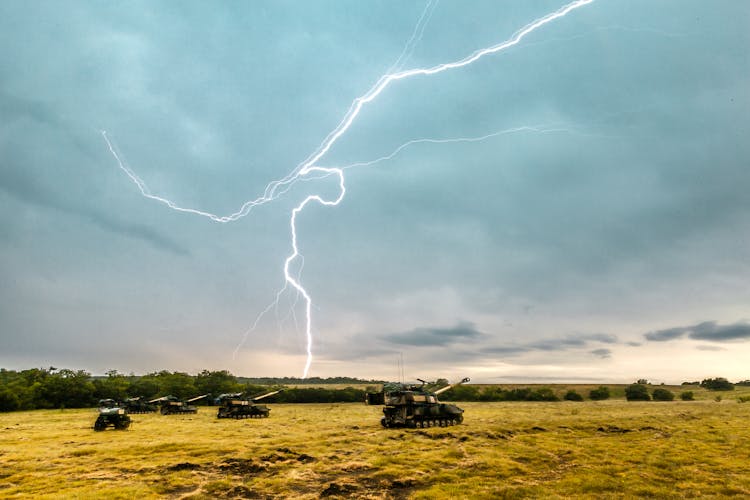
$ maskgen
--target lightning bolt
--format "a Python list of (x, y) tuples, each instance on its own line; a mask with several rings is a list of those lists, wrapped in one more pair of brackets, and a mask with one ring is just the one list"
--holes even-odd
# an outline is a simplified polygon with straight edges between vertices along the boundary
[[(533, 21), (514, 33), (510, 38), (500, 43), (478, 50), (461, 59), (429, 67), (386, 73), (364, 94), (354, 100), (340, 122), (311, 154), (284, 177), (267, 184), (262, 195), (253, 200), (247, 200), (235, 213), (221, 216), (204, 211), (180, 206), (166, 198), (153, 194), (142, 179), (127, 165), (105, 131), (100, 132), (119, 167), (136, 185), (144, 197), (163, 204), (173, 210), (205, 217), (220, 223), (233, 222), (249, 214), (254, 207), (273, 201), (287, 192), (296, 182), (312, 178), (332, 176), (338, 177), (339, 190), (337, 198), (326, 199), (318, 195), (309, 195), (292, 210), (290, 221), (292, 252), (285, 260), (283, 269), (286, 284), (293, 288), (303, 297), (305, 304), (306, 361), (302, 377), (307, 378), (312, 361), (312, 298), (302, 285), (299, 278), (292, 275), (289, 267), (300, 257), (297, 235), (297, 217), (311, 201), (326, 206), (337, 206), (343, 199), (346, 192), (343, 168), (317, 166), (318, 162), (328, 153), (333, 146), (350, 128), (365, 105), (374, 101), (391, 83), (417, 76), (428, 76), (465, 67), (484, 57), (501, 52), (520, 43), (527, 35), (581, 7), (590, 4), (595, 0), (577, 0), (567, 4), (555, 11)], [(415, 41), (419, 39), (426, 23), (431, 15), (429, 3), (394, 67), (410, 52)], [(406, 143), (396, 150), (390, 157), (395, 156), (401, 149), (416, 142), (431, 142), (470, 141), (473, 139), (424, 139)], [(385, 157), (368, 163), (354, 164), (349, 167), (371, 164), (389, 158)], [(262, 312), (261, 316), (270, 310), (270, 306)], [(253, 328), (258, 324), (257, 318)], [(485, 139), (494, 135), (490, 134)]]

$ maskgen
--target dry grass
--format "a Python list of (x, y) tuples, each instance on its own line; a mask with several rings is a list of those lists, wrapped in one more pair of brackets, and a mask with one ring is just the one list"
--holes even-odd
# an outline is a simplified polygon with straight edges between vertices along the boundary
[(740, 395), (725, 393), (723, 401), (629, 403), (622, 400), (578, 403), (462, 403), (466, 418), (463, 425), (446, 428), (387, 430), (379, 426), (380, 408), (354, 404), (273, 405), (270, 419), (217, 420), (213, 409), (201, 408), (197, 415), (133, 415), (133, 425), (126, 431), (94, 432), (91, 428), (97, 413), (92, 410), (37, 411), (0, 414), (0, 497), (74, 498), (279, 498), (353, 497), (358, 498), (489, 498), (544, 497), (630, 498), (643, 496), (663, 498), (750, 496), (750, 403), (740, 404), (728, 398)]

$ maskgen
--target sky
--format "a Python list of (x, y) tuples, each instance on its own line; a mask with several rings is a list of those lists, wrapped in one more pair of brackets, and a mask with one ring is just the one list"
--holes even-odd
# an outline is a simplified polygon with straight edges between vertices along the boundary
[[(312, 361), (308, 375), (386, 379), (426, 379), (471, 377), (475, 382), (679, 382), (721, 376), (734, 380), (750, 379), (750, 58), (750, 2), (685, 0), (597, 0), (533, 30), (514, 45), (458, 69), (394, 80), (366, 105), (314, 166), (342, 169), (347, 193), (336, 207), (310, 202), (295, 219), (299, 255), (289, 269), (311, 298)], [(0, 368), (49, 367), (142, 374), (163, 369), (190, 372), (226, 369), (238, 376), (302, 376), (307, 358), (305, 298), (285, 281), (284, 261), (293, 253), (290, 212), (311, 194), (331, 201), (340, 194), (337, 175), (303, 175), (278, 191), (278, 195), (230, 223), (176, 210), (144, 196), (127, 169), (154, 195), (180, 206), (226, 217), (264, 194), (267, 184), (295, 172), (339, 125), (354, 102), (388, 74), (458, 61), (513, 37), (524, 26), (566, 5), (565, 1), (418, 1), (128, 2), (35, 0), (0, 4)]]

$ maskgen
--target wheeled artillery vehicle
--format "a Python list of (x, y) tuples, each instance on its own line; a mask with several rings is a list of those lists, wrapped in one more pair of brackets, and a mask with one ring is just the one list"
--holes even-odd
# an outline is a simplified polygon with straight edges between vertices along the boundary
[(215, 400), (219, 406), (217, 418), (232, 418), (236, 419), (249, 418), (265, 418), (269, 416), (270, 410), (266, 405), (256, 404), (256, 402), (281, 392), (281, 390), (277, 390), (250, 398), (244, 397), (244, 393), (234, 393), (222, 394)]
[(391, 384), (385, 384), (381, 393), (367, 393), (367, 404), (385, 404), (383, 411), (384, 415), (380, 423), (385, 427), (407, 427), (414, 428), (418, 427), (447, 426), (462, 423), (464, 410), (453, 404), (440, 402), (437, 396), (458, 385), (469, 382), (470, 378), (464, 378), (460, 382), (451, 384), (434, 391), (425, 388), (425, 382), (420, 379), (421, 385)]
[(172, 395), (166, 396), (149, 401), (150, 404), (157, 403), (159, 404), (159, 410), (162, 415), (183, 414), (193, 414), (197, 413), (197, 407), (189, 404), (204, 398), (209, 394), (205, 394), (186, 400), (182, 400)]
[(118, 430), (125, 430), (130, 426), (131, 420), (126, 409), (117, 406), (113, 400), (109, 399), (110, 400), (101, 400), (99, 404), (99, 414), (95, 422), (93, 427), (95, 431), (102, 431), (111, 426)]

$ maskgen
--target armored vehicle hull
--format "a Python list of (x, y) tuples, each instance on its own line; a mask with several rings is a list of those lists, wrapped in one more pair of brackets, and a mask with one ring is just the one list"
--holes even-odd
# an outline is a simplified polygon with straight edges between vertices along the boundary
[(197, 407), (180, 402), (168, 402), (162, 405), (159, 412), (163, 415), (182, 414), (193, 414), (197, 413)]
[(253, 404), (246, 400), (230, 400), (225, 402), (223, 406), (218, 409), (217, 418), (232, 418), (236, 419), (249, 418), (266, 418), (269, 416), (270, 410), (266, 405)]

